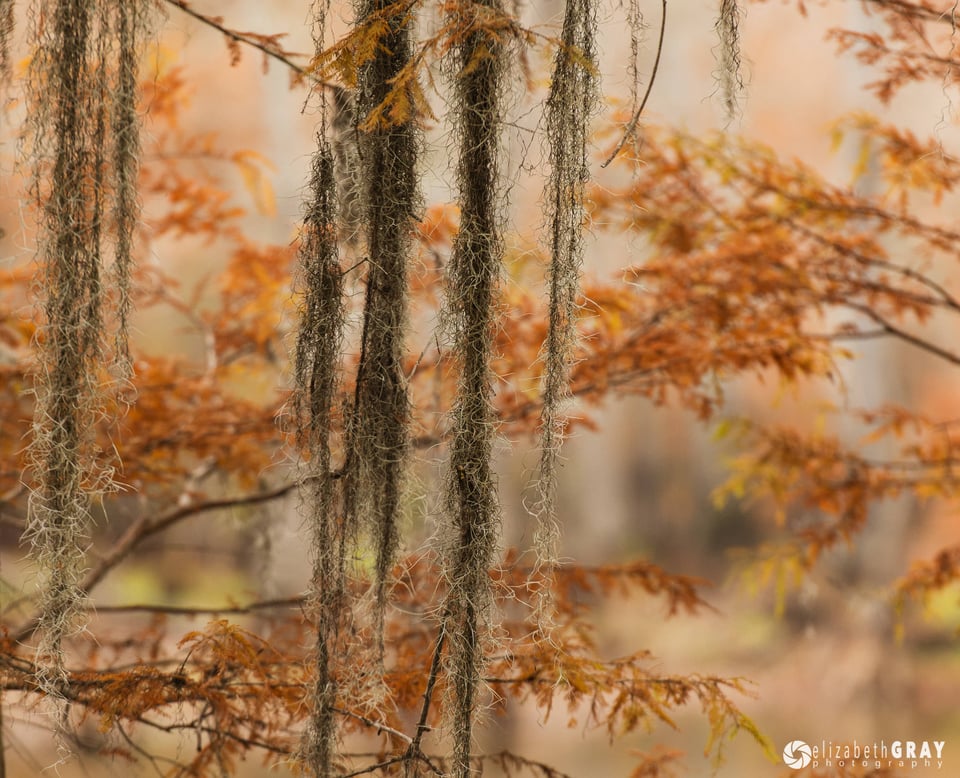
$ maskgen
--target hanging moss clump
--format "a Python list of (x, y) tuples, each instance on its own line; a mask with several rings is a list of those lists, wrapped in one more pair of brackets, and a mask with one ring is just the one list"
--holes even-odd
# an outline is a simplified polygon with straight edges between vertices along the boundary
[[(594, 0), (568, 0), (546, 108), (546, 126), (551, 169), (545, 196), (549, 233), (550, 264), (547, 277), (549, 294), (547, 335), (543, 348), (542, 410), (539, 430), (541, 451), (538, 472), (538, 526), (535, 538), (540, 568), (548, 570), (555, 565), (558, 531), (554, 517), (554, 508), (559, 448), (563, 438), (566, 422), (562, 406), (569, 396), (569, 378), (576, 332), (577, 299), (583, 252), (584, 195), (589, 176), (587, 149), (590, 120), (598, 95), (595, 37), (597, 24)], [(545, 604), (549, 590), (549, 584), (541, 592), (541, 603)], [(540, 613), (538, 623), (547, 618), (547, 613)]]
[(114, 348), (116, 365), (121, 378), (126, 378), (132, 372), (128, 343), (128, 326), (131, 307), (130, 293), (135, 231), (140, 212), (137, 188), (140, 152), (139, 118), (137, 111), (138, 64), (147, 10), (141, 2), (121, 2), (116, 3), (115, 21), (117, 48), (115, 87), (112, 94), (113, 166), (115, 180), (114, 219), (116, 232), (115, 255), (113, 270), (117, 300), (117, 324)]
[[(309, 535), (312, 563), (307, 610), (316, 628), (312, 683), (305, 696), (310, 715), (301, 741), (299, 759), (315, 778), (328, 778), (334, 774), (336, 747), (337, 658), (344, 654), (341, 628), (346, 612), (346, 557), (353, 540), (349, 535), (333, 465), (335, 419), (341, 369), (340, 365), (345, 318), (343, 274), (339, 259), (337, 186), (334, 153), (327, 135), (327, 101), (321, 97), (316, 151), (312, 163), (308, 200), (302, 229), (297, 276), (301, 305), (294, 359), (293, 407), (300, 450), (304, 453), (302, 490), (304, 519)], [(317, 52), (322, 50), (328, 2), (321, 0), (314, 4), (314, 40)]]
[[(41, 683), (54, 698), (66, 684), (62, 640), (76, 625), (84, 594), (78, 586), (84, 567), (92, 498), (111, 487), (111, 472), (96, 446), (95, 426), (104, 413), (104, 388), (111, 383), (101, 366), (126, 357), (109, 351), (106, 334), (114, 320), (116, 341), (125, 345), (132, 238), (138, 215), (135, 187), (138, 147), (136, 51), (148, 20), (146, 0), (126, 3), (85, 0), (39, 0), (33, 8), (35, 52), (30, 68), (27, 97), (31, 150), (34, 166), (33, 192), (39, 214), (37, 278), (43, 316), (37, 339), (38, 365), (35, 383), (36, 403), (30, 451), (34, 484), (26, 533), (40, 569), (39, 670)], [(111, 307), (108, 241), (111, 215), (120, 226), (114, 245), (118, 305)]]
[(337, 190), (337, 204), (340, 244), (345, 247), (363, 246), (364, 229), (362, 168), (358, 146), (357, 109), (353, 91), (333, 85), (329, 89), (333, 96), (331, 102), (331, 142), (334, 158), (334, 174)]
[(336, 737), (334, 709), (336, 704), (335, 658), (339, 655), (339, 639), (346, 587), (345, 562), (348, 541), (332, 469), (331, 433), (339, 376), (339, 364), (344, 317), (342, 279), (336, 237), (336, 209), (332, 151), (321, 129), (313, 164), (310, 187), (311, 201), (306, 214), (300, 251), (299, 275), (304, 297), (295, 356), (295, 410), (302, 449), (308, 453), (304, 483), (306, 512), (313, 566), (309, 597), (309, 613), (316, 623), (315, 676), (309, 699), (311, 716), (302, 747), (302, 759), (318, 778), (331, 776)]
[(451, 418), (450, 460), (445, 489), (445, 509), (451, 524), (446, 553), (449, 592), (445, 610), (447, 647), (448, 711), (453, 740), (452, 775), (463, 778), (471, 774), (470, 759), (472, 732), (482, 674), (485, 640), (489, 632), (491, 601), (489, 570), (492, 565), (500, 532), (500, 520), (491, 460), (495, 428), (491, 368), (496, 288), (503, 254), (499, 210), (502, 186), (499, 160), (505, 44), (500, 33), (483, 24), (483, 19), (494, 21), (504, 13), (498, 0), (458, 4), (459, 24), (472, 27), (459, 44), (454, 100), (455, 130), (460, 145), (456, 176), (461, 212), (460, 230), (453, 245), (446, 295), (460, 377)]
[[(367, 257), (366, 290), (354, 405), (348, 427), (347, 509), (370, 538), (375, 550), (375, 626), (381, 660), (383, 655), (383, 623), (389, 577), (399, 546), (399, 520), (408, 447), (409, 398), (403, 366), (407, 317), (407, 270), (412, 248), (418, 192), (416, 164), (419, 140), (415, 117), (411, 111), (384, 110), (384, 106), (397, 106), (407, 98), (392, 91), (399, 75), (411, 65), (413, 21), (408, 13), (391, 13), (374, 57), (360, 69), (355, 109), (361, 126), (357, 136), (361, 175), (360, 210), (363, 216)], [(358, 26), (383, 15), (393, 6), (389, 0), (361, 0), (357, 7)]]
[(0, 87), (4, 86), (11, 78), (11, 64), (9, 51), (10, 41), (13, 36), (14, 28), (14, 0), (0, 0)]
[[(312, 194), (301, 258), (305, 302), (296, 355), (297, 415), (310, 457), (309, 519), (314, 557), (312, 607), (317, 623), (316, 679), (310, 702), (313, 714), (303, 745), (303, 760), (318, 778), (332, 775), (335, 752), (336, 660), (350, 649), (342, 640), (341, 624), (347, 615), (347, 559), (363, 536), (370, 539), (375, 549), (375, 633), (383, 659), (383, 626), (389, 576), (397, 552), (404, 469), (408, 448), (409, 401), (403, 367), (407, 298), (407, 267), (412, 247), (417, 190), (418, 133), (414, 115), (397, 117), (395, 122), (366, 121), (391, 98), (392, 83), (410, 62), (412, 47), (411, 19), (406, 14), (392, 16), (374, 57), (358, 71), (356, 92), (333, 87), (333, 144), (326, 140), (326, 104), (314, 167)], [(366, 251), (366, 288), (358, 365), (352, 404), (344, 412), (343, 466), (333, 475), (330, 442), (343, 336), (343, 278), (338, 256), (337, 235), (349, 246)], [(379, 0), (358, 3), (356, 26), (362, 26), (391, 5)], [(316, 4), (315, 42), (320, 55), (325, 4)]]
[(739, 107), (739, 96), (744, 87), (741, 65), (740, 34), (739, 30), (741, 11), (736, 0), (721, 0), (720, 9), (715, 26), (719, 39), (717, 77), (728, 123), (737, 116)]

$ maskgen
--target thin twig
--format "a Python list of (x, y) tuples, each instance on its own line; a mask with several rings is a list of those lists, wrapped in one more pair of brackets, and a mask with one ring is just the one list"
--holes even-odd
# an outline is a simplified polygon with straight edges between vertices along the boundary
[(235, 42), (249, 46), (258, 50), (267, 56), (279, 62), (296, 73), (301, 77), (326, 88), (332, 88), (333, 84), (318, 79), (313, 72), (298, 65), (289, 58), (288, 53), (280, 49), (272, 48), (264, 43), (239, 32), (227, 28), (215, 17), (207, 16), (196, 11), (184, 0), (163, 0), (202, 23), (218, 31)]
[(291, 597), (269, 600), (257, 601), (244, 606), (204, 607), (192, 607), (151, 604), (93, 605), (85, 609), (98, 615), (144, 613), (152, 614), (194, 616), (215, 615), (244, 615), (263, 610), (269, 610), (287, 607), (294, 608), (303, 606), (306, 598), (302, 596)]
[(864, 3), (879, 6), (881, 11), (885, 11), (899, 15), (903, 17), (914, 18), (927, 22), (951, 24), (952, 20), (949, 13), (902, 0), (863, 0)]
[(161, 760), (170, 764), (183, 770), (189, 769), (182, 763), (170, 758), (152, 754), (137, 744), (123, 726), (123, 722), (118, 721), (116, 726), (121, 735), (131, 749), (145, 758), (160, 778), (164, 778), (165, 773), (160, 769), (156, 762)]
[(510, 751), (505, 750), (497, 753), (482, 755), (479, 759), (499, 763), (502, 767), (506, 767), (506, 762), (511, 762), (518, 766), (522, 766), (530, 769), (539, 771), (545, 778), (574, 778), (571, 775), (560, 771), (543, 762), (539, 761), (516, 754)]
[(837, 302), (861, 313), (873, 321), (889, 334), (898, 338), (918, 348), (955, 365), (960, 365), (960, 355), (954, 353), (922, 339), (892, 324), (865, 305), (853, 303), (849, 301)]
[(656, 78), (663, 48), (666, 18), (666, 11), (667, 5), (666, 0), (662, 0), (662, 15), (657, 49), (655, 59), (647, 87), (641, 102), (627, 126), (619, 143), (606, 160), (602, 163), (601, 167), (606, 168), (634, 135), (639, 120), (650, 95)]
[(830, 248), (845, 256), (852, 258), (860, 264), (882, 268), (906, 277), (931, 290), (940, 299), (937, 301), (926, 301), (931, 305), (936, 305), (960, 312), (960, 301), (953, 297), (946, 288), (921, 272), (878, 257), (869, 256), (855, 249), (805, 226), (794, 219), (786, 219), (785, 222), (793, 229), (808, 237), (822, 245)]
[[(101, 582), (105, 576), (146, 539), (163, 531), (189, 517), (214, 510), (259, 504), (277, 499), (291, 492), (299, 486), (298, 482), (294, 481), (282, 485), (274, 489), (238, 497), (210, 500), (192, 505), (180, 506), (154, 517), (142, 516), (130, 525), (124, 533), (94, 567), (89, 570), (79, 586), (80, 590), (87, 594)], [(21, 641), (29, 639), (35, 631), (39, 622), (35, 617), (15, 633), (15, 639)]]
[(376, 729), (378, 734), (385, 733), (392, 735), (402, 740), (408, 744), (412, 744), (413, 740), (409, 735), (391, 727), (380, 721), (375, 720), (360, 714), (340, 708), (332, 707), (332, 711), (341, 715), (358, 720), (370, 727)]
[(406, 756), (398, 756), (368, 766), (343, 775), (339, 778), (354, 778), (357, 776), (366, 775), (402, 762), (406, 759)]
[(435, 686), (439, 676), (443, 648), (445, 640), (446, 626), (446, 617), (441, 623), (431, 663), (430, 671), (423, 696), (423, 702), (420, 713), (415, 734), (405, 755), (406, 759), (414, 758), (424, 760), (434, 769), (432, 764), (423, 753), (421, 745), (424, 734), (430, 730), (427, 723)]

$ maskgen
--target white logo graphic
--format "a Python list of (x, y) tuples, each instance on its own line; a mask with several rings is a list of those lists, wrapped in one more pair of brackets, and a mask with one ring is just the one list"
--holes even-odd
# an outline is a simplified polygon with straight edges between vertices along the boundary
[(782, 754), (783, 761), (788, 767), (799, 770), (808, 766), (812, 760), (812, 749), (806, 742), (799, 740), (795, 740), (788, 743), (784, 748)]

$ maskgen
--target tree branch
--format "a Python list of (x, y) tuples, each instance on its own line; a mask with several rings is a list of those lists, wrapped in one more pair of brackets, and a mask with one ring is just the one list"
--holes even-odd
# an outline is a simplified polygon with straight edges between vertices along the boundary
[[(386, 733), (394, 736), (409, 744), (413, 743), (413, 739), (408, 735), (379, 721), (371, 719), (361, 714), (332, 706), (331, 710), (340, 715), (355, 719), (363, 723), (372, 728), (376, 729), (378, 734)], [(399, 761), (404, 757), (400, 757), (395, 761)]]
[(641, 102), (627, 126), (620, 141), (614, 150), (602, 164), (601, 168), (606, 168), (614, 159), (633, 136), (642, 113), (650, 95), (655, 81), (662, 53), (666, 20), (666, 11), (667, 5), (666, 0), (662, 0), (662, 12), (658, 43), (655, 60), (653, 65), (649, 82)]
[(862, 0), (864, 4), (877, 6), (882, 10), (897, 14), (903, 17), (917, 19), (924, 21), (954, 25), (955, 23), (950, 12), (930, 9), (919, 4), (908, 2), (904, 0)]
[(942, 359), (952, 364), (960, 366), (960, 355), (947, 350), (914, 335), (892, 324), (867, 306), (847, 301), (837, 301), (837, 304), (845, 306), (861, 313), (881, 327), (883, 331), (904, 341), (918, 348)]
[(391, 758), (348, 773), (343, 774), (340, 778), (356, 778), (356, 776), (366, 775), (404, 761), (407, 757), (405, 755)]
[(85, 609), (99, 615), (148, 613), (152, 614), (193, 616), (216, 615), (247, 615), (258, 611), (289, 607), (302, 607), (305, 602), (305, 597), (300, 596), (253, 602), (244, 606), (204, 607), (193, 607), (150, 604), (96, 605)]
[(412, 757), (422, 757), (421, 743), (424, 735), (430, 729), (427, 723), (434, 690), (439, 674), (442, 651), (445, 640), (446, 620), (444, 619), (441, 623), (436, 645), (433, 656), (429, 675), (423, 696), (423, 703), (417, 725), (416, 733), (406, 754)]
[(163, 0), (168, 4), (180, 10), (205, 25), (221, 33), (234, 42), (249, 46), (261, 52), (266, 56), (279, 62), (294, 72), (299, 77), (310, 81), (325, 88), (333, 88), (333, 84), (317, 78), (312, 71), (297, 64), (289, 58), (295, 53), (284, 50), (274, 42), (278, 36), (266, 36), (236, 31), (224, 26), (221, 17), (207, 16), (193, 9), (186, 0)]
[[(146, 539), (167, 529), (186, 518), (214, 510), (260, 504), (280, 498), (293, 491), (299, 486), (299, 482), (293, 481), (267, 491), (230, 498), (216, 499), (174, 508), (154, 517), (142, 516), (133, 522), (96, 565), (89, 570), (79, 585), (80, 590), (87, 594), (101, 582), (105, 576)], [(22, 641), (29, 639), (38, 627), (38, 620), (33, 618), (15, 633), (15, 640)]]
[(861, 265), (884, 269), (909, 279), (927, 288), (936, 295), (936, 299), (923, 298), (917, 295), (912, 296), (913, 300), (933, 306), (948, 308), (956, 312), (960, 312), (960, 301), (953, 297), (946, 288), (920, 271), (900, 265), (888, 260), (866, 254), (818, 232), (791, 218), (786, 218), (785, 222), (792, 229), (820, 244), (856, 261)]

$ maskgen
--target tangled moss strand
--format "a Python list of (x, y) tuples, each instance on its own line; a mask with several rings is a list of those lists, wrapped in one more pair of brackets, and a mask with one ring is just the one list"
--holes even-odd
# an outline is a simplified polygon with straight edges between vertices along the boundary
[[(407, 296), (407, 267), (412, 248), (417, 190), (416, 160), (419, 140), (413, 116), (393, 125), (359, 129), (357, 122), (385, 102), (397, 75), (409, 62), (412, 50), (411, 20), (406, 17), (393, 18), (374, 58), (360, 69), (356, 94), (340, 88), (333, 89), (333, 144), (326, 141), (326, 102), (311, 188), (314, 200), (307, 217), (307, 236), (301, 258), (306, 298), (296, 356), (297, 414), (311, 457), (310, 523), (314, 553), (313, 598), (318, 630), (315, 685), (311, 696), (312, 718), (303, 746), (303, 759), (317, 777), (332, 775), (335, 751), (336, 658), (344, 653), (340, 627), (350, 606), (346, 603), (347, 557), (364, 533), (375, 547), (375, 630), (383, 660), (383, 627), (389, 577), (399, 545), (399, 522), (408, 439), (409, 401), (403, 367)], [(365, 302), (353, 402), (345, 414), (343, 479), (338, 489), (331, 472), (330, 436), (343, 335), (343, 281), (338, 259), (337, 234), (351, 247), (361, 242), (368, 253)], [(357, 26), (389, 6), (376, 0), (357, 5)], [(315, 40), (320, 52), (326, 4), (316, 3)]]
[(335, 710), (337, 694), (335, 659), (338, 655), (346, 585), (346, 536), (341, 507), (337, 503), (337, 486), (332, 473), (332, 421), (336, 403), (344, 319), (343, 286), (336, 235), (336, 189), (331, 148), (325, 136), (322, 119), (312, 169), (310, 186), (311, 198), (305, 217), (300, 253), (299, 276), (303, 299), (294, 361), (295, 381), (294, 404), (301, 446), (309, 453), (304, 482), (305, 519), (313, 561), (308, 610), (316, 625), (313, 684), (307, 695), (311, 715), (301, 743), (301, 759), (316, 778), (332, 776), (336, 749)]
[(337, 392), (344, 317), (342, 278), (335, 232), (336, 210), (332, 151), (321, 131), (313, 163), (310, 188), (312, 198), (306, 213), (300, 252), (299, 277), (304, 293), (294, 360), (295, 383), (294, 404), (301, 446), (309, 453), (304, 482), (306, 514), (313, 565), (309, 595), (309, 612), (316, 622), (315, 679), (309, 698), (311, 716), (302, 747), (302, 757), (317, 778), (331, 776), (336, 737), (335, 718), (336, 689), (333, 660), (337, 653), (346, 584), (345, 564), (347, 539), (331, 467), (332, 455), (331, 432)]
[[(630, 38), (630, 57), (628, 63), (628, 82), (630, 93), (631, 116), (636, 113), (640, 98), (639, 89), (641, 81), (640, 61), (642, 44), (645, 36), (646, 25), (641, 6), (641, 0), (627, 0), (627, 22)], [(630, 133), (636, 133), (634, 128)]]
[(133, 252), (135, 230), (139, 219), (140, 207), (137, 189), (140, 149), (140, 124), (137, 109), (137, 90), (139, 53), (146, 26), (147, 9), (141, 2), (119, 2), (116, 6), (116, 34), (117, 48), (116, 86), (113, 92), (113, 165), (115, 180), (114, 220), (116, 227), (116, 245), (113, 272), (117, 297), (117, 324), (114, 348), (117, 371), (121, 378), (127, 378), (132, 373), (128, 341), (129, 320), (131, 308), (130, 287), (134, 261)]
[(337, 190), (338, 221), (341, 244), (349, 247), (362, 245), (364, 228), (362, 167), (358, 147), (357, 108), (353, 90), (332, 86), (331, 114), (332, 146), (334, 157), (334, 173)]
[[(453, 740), (453, 774), (459, 778), (470, 775), (470, 751), (491, 608), (489, 569), (493, 561), (500, 532), (499, 513), (491, 462), (495, 427), (490, 363), (493, 355), (494, 299), (503, 253), (498, 207), (502, 186), (499, 165), (504, 42), (496, 33), (479, 25), (461, 43), (455, 87), (456, 110), (455, 129), (459, 139), (459, 160), (456, 174), (462, 220), (450, 261), (447, 300), (460, 376), (451, 419), (450, 458), (444, 504), (452, 526), (447, 554), (449, 588), (445, 632), (449, 640), (446, 672), (450, 678), (448, 708)], [(503, 13), (499, 0), (460, 4), (458, 13), (495, 16)]]
[(733, 120), (739, 112), (739, 97), (744, 87), (741, 65), (740, 34), (739, 28), (741, 17), (741, 11), (736, 0), (721, 0), (720, 9), (715, 26), (719, 39), (717, 77), (728, 123)]
[(4, 87), (9, 81), (11, 76), (11, 63), (9, 51), (10, 44), (14, 31), (14, 0), (0, 0), (0, 88)]
[[(110, 488), (113, 473), (99, 458), (94, 429), (104, 412), (104, 378), (100, 373), (106, 350), (105, 324), (109, 321), (109, 297), (106, 292), (104, 250), (109, 235), (107, 214), (122, 212), (129, 233), (138, 217), (131, 170), (136, 171), (137, 144), (128, 142), (136, 127), (136, 63), (134, 42), (146, 23), (146, 14), (136, 10), (141, 2), (122, 3), (84, 0), (41, 0), (34, 6), (36, 52), (31, 61), (28, 83), (28, 125), (34, 157), (33, 196), (38, 205), (38, 284), (44, 320), (37, 339), (38, 365), (35, 381), (36, 404), (30, 453), (34, 482), (26, 533), (40, 569), (39, 664), (42, 683), (54, 696), (66, 681), (62, 640), (75, 627), (84, 594), (78, 587), (84, 565), (92, 497)], [(125, 343), (126, 307), (121, 314), (114, 309), (118, 337)], [(119, 45), (113, 32), (114, 15), (127, 19)], [(129, 281), (130, 252), (121, 248), (122, 238), (118, 238), (115, 256), (126, 255), (124, 278)], [(122, 164), (111, 144), (127, 149)], [(0, 13), (6, 15), (13, 5), (5, 3)]]
[[(296, 279), (301, 302), (297, 341), (294, 354), (294, 381), (293, 406), (300, 448), (305, 454), (302, 496), (302, 506), (312, 558), (312, 571), (308, 594), (308, 613), (316, 625), (312, 683), (305, 694), (310, 717), (301, 739), (299, 759), (315, 778), (330, 778), (333, 774), (337, 751), (336, 705), (337, 701), (337, 658), (344, 654), (342, 625), (348, 611), (346, 561), (348, 547), (352, 542), (331, 460), (336, 446), (334, 419), (340, 382), (345, 313), (343, 272), (340, 264), (337, 221), (338, 208), (334, 153), (327, 136), (327, 98), (321, 96), (316, 151), (312, 161), (308, 203), (305, 211)], [(317, 51), (322, 50), (326, 16), (330, 6), (327, 0), (318, 0), (313, 6), (313, 35)]]
[[(538, 471), (537, 529), (535, 538), (541, 570), (552, 569), (556, 560), (556, 548), (559, 531), (553, 516), (559, 451), (566, 424), (563, 407), (569, 396), (569, 375), (576, 334), (577, 299), (583, 252), (584, 194), (589, 175), (587, 150), (590, 118), (598, 97), (595, 41), (597, 24), (595, 3), (591, 0), (568, 0), (546, 108), (546, 125), (551, 168), (546, 193), (549, 233), (550, 265), (548, 271), (548, 330), (542, 353), (544, 368), (542, 387), (543, 403), (540, 422), (540, 457)], [(551, 587), (543, 585), (540, 595), (545, 599)]]
[[(417, 164), (419, 134), (413, 114), (389, 124), (378, 123), (357, 133), (361, 175), (360, 210), (364, 217), (368, 264), (361, 344), (354, 403), (348, 428), (347, 510), (370, 537), (375, 550), (375, 632), (378, 637), (380, 658), (383, 654), (383, 624), (389, 577), (399, 546), (399, 523), (408, 450), (410, 403), (403, 367), (407, 321), (407, 270), (413, 246), (415, 209), (418, 201)], [(361, 123), (388, 100), (396, 77), (411, 63), (413, 19), (406, 15), (392, 15), (375, 57), (360, 70), (355, 109)], [(358, 25), (392, 5), (386, 0), (363, 0), (357, 7)]]
[[(67, 681), (62, 641), (74, 625), (84, 598), (79, 586), (90, 519), (90, 500), (87, 491), (94, 453), (91, 431), (95, 418), (95, 385), (91, 375), (99, 358), (102, 293), (100, 278), (98, 227), (92, 221), (99, 217), (95, 187), (93, 136), (87, 78), (92, 19), (91, 5), (84, 2), (59, 2), (54, 9), (49, 37), (42, 41), (34, 62), (36, 82), (46, 82), (55, 99), (42, 118), (34, 114), (36, 132), (42, 132), (47, 119), (56, 131), (48, 140), (54, 144), (50, 181), (41, 200), (40, 260), (42, 264), (46, 336), (40, 342), (33, 438), (30, 446), (38, 483), (31, 496), (27, 533), (42, 571), (38, 646), (40, 682), (54, 699), (61, 694)], [(49, 161), (38, 159), (36, 178), (38, 192)]]

